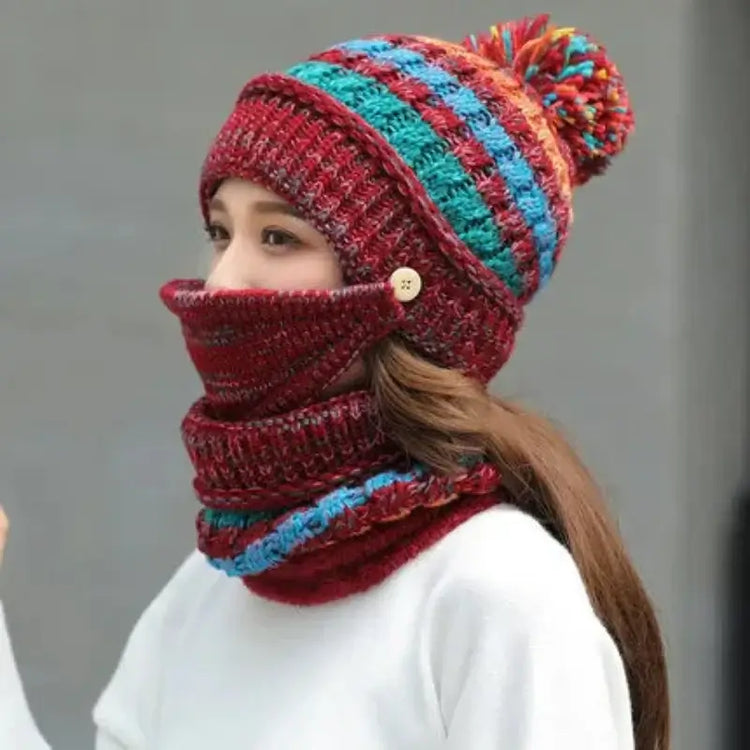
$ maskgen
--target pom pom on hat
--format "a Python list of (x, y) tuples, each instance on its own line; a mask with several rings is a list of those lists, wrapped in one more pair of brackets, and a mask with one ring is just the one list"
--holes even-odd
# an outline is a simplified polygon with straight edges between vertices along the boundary
[(606, 169), (612, 158), (622, 150), (634, 126), (634, 119), (624, 82), (616, 66), (608, 57), (605, 48), (577, 29), (548, 26), (549, 16), (543, 15), (500, 24), (491, 28), (488, 34), (467, 37), (463, 43), (466, 48), (514, 72), (538, 93), (546, 110), (549, 121), (570, 152), (576, 171), (574, 182), (580, 186)]

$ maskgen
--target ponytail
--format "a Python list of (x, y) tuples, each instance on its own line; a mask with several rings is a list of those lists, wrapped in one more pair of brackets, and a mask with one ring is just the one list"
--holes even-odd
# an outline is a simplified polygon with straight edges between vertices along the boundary
[(375, 349), (368, 364), (372, 387), (378, 399), (386, 431), (410, 456), (440, 472), (456, 473), (467, 456), (482, 456), (494, 462), (503, 471), (504, 485), (514, 504), (532, 514), (569, 550), (578, 567), (594, 609), (616, 643), (624, 663), (629, 686), (637, 750), (670, 750), (670, 725), (667, 674), (663, 646), (653, 606), (627, 554), (621, 538), (607, 510), (601, 491), (568, 442), (546, 419), (494, 397), (479, 384), (457, 372), (433, 365), (414, 355), (397, 339), (389, 339)]

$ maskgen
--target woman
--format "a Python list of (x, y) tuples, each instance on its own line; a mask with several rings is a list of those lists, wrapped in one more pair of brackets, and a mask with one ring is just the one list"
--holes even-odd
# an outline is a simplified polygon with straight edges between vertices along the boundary
[[(570, 228), (572, 189), (602, 172), (624, 145), (634, 123), (623, 81), (601, 46), (577, 30), (552, 28), (542, 17), (504, 24), (458, 45), (417, 36), (389, 36), (347, 41), (279, 75), (261, 75), (247, 83), (208, 152), (201, 176), (200, 203), (214, 255), (207, 278), (166, 283), (160, 297), (178, 319), (206, 393), (189, 409), (181, 429), (196, 475), (198, 548), (143, 614), (95, 711), (98, 748), (188, 750), (206, 747), (511, 750), (665, 750), (669, 745), (667, 681), (660, 632), (651, 606), (595, 485), (573, 451), (546, 421), (487, 394), (487, 384), (509, 358), (525, 305), (552, 274)], [(6, 638), (0, 650), (0, 747), (46, 748), (32, 721)]]

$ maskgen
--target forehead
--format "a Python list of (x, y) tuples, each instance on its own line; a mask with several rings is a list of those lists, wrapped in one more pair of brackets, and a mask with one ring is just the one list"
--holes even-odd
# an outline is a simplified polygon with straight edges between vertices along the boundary
[(211, 204), (221, 203), (226, 204), (240, 201), (243, 202), (272, 201), (278, 203), (287, 203), (280, 196), (257, 183), (247, 180), (232, 178), (223, 181), (219, 186), (214, 194)]

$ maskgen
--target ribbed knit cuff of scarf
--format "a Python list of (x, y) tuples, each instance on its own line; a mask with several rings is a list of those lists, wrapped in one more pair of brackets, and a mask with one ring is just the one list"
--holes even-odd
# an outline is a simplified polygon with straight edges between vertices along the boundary
[(292, 603), (320, 603), (368, 589), (468, 518), (499, 501), (503, 485), (497, 468), (487, 462), (473, 462), (460, 476), (444, 476), (411, 462), (383, 431), (374, 397), (364, 390), (316, 403), (323, 389), (378, 340), (396, 333), (429, 362), (458, 370), (487, 384), (510, 356), (524, 306), (552, 274), (565, 243), (572, 214), (572, 190), (603, 171), (624, 145), (634, 123), (622, 77), (599, 43), (575, 29), (550, 27), (546, 16), (501, 24), (458, 45), (419, 36), (378, 36), (344, 42), (280, 74), (265, 74), (249, 80), (209, 150), (201, 177), (200, 202), (205, 217), (210, 197), (225, 178), (250, 179), (293, 204), (337, 251), (347, 286), (340, 292), (207, 292), (199, 281), (173, 281), (162, 288), (162, 299), (181, 321), (188, 348), (207, 390), (183, 421), (184, 440), (197, 474), (193, 485), (203, 507), (197, 521), (198, 545), (212, 565), (242, 579), (257, 594)]

